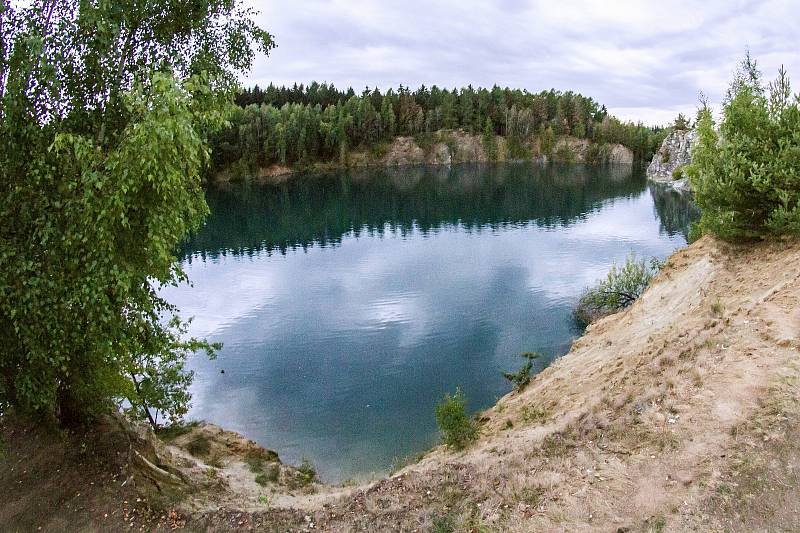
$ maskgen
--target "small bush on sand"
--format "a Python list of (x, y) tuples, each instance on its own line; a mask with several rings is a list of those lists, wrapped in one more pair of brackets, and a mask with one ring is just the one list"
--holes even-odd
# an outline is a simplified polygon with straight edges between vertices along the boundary
[(433, 518), (431, 532), (434, 533), (452, 533), (456, 531), (456, 526), (455, 521), (452, 516), (448, 515), (438, 515)]
[(577, 321), (583, 325), (587, 325), (602, 317), (619, 311), (629, 306), (638, 299), (647, 287), (657, 271), (662, 267), (662, 263), (654, 257), (649, 261), (636, 259), (635, 255), (631, 254), (621, 268), (614, 264), (605, 279), (600, 281), (597, 286), (586, 290), (580, 299), (574, 314)]
[(519, 391), (523, 390), (530, 383), (530, 375), (533, 365), (533, 361), (538, 358), (541, 354), (528, 352), (520, 355), (527, 361), (517, 372), (503, 372), (502, 375), (513, 384), (515, 389)]
[(460, 450), (464, 448), (477, 438), (477, 428), (475, 424), (466, 413), (466, 401), (461, 391), (458, 387), (454, 395), (446, 394), (435, 410), (436, 421), (442, 434), (442, 439), (445, 444), (453, 449)]
[(317, 477), (317, 473), (315, 468), (309, 459), (303, 458), (300, 465), (297, 469), (300, 475), (300, 481), (302, 485), (306, 485), (312, 483)]

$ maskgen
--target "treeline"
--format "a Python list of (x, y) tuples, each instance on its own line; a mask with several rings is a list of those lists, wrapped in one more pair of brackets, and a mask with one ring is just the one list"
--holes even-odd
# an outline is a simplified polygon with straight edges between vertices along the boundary
[(214, 164), (217, 169), (230, 168), (246, 174), (269, 164), (300, 165), (320, 161), (334, 161), (347, 165), (350, 150), (362, 149), (379, 155), (396, 135), (415, 136), (421, 146), (430, 145), (435, 131), (460, 129), (475, 134), (481, 134), (487, 143), (492, 143), (495, 135), (505, 136), (508, 157), (516, 159), (532, 158), (534, 145), (542, 154), (551, 155), (557, 137), (569, 135), (602, 144), (620, 143), (631, 149), (636, 160), (647, 161), (658, 148), (666, 133), (664, 129), (621, 121), (609, 115), (606, 109), (591, 98), (576, 93), (551, 90), (538, 93), (495, 86), (491, 89), (467, 87), (459, 90), (421, 87), (414, 91), (402, 86), (395, 90), (366, 89), (359, 95), (351, 88), (343, 91), (331, 85), (313, 82), (307, 86), (251, 88), (245, 90), (236, 98), (239, 106), (231, 120), (232, 126), (214, 137)]

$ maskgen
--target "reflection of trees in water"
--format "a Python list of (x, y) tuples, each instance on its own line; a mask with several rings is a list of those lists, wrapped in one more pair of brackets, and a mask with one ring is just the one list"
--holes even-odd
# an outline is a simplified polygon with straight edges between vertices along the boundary
[(639, 173), (633, 174), (630, 166), (595, 168), (578, 166), (562, 167), (527, 164), (506, 164), (502, 165), (462, 165), (451, 167), (409, 167), (360, 170), (350, 174), (335, 173), (318, 176), (299, 176), (277, 185), (235, 185), (209, 190), (207, 196), (211, 214), (206, 225), (187, 241), (180, 253), (185, 257), (195, 252), (205, 255), (250, 253), (261, 250), (284, 252), (290, 248), (339, 243), (345, 234), (382, 234), (387, 231), (404, 234), (416, 228), (425, 233), (447, 226), (459, 225), (469, 230), (494, 229), (506, 226), (531, 223), (544, 227), (568, 226), (600, 207), (604, 201), (613, 198), (637, 196), (645, 190), (645, 180)]
[(689, 229), (692, 223), (699, 219), (700, 211), (691, 199), (690, 193), (678, 191), (668, 185), (650, 182), (648, 186), (654, 202), (654, 207), (661, 226), (661, 231), (670, 235), (681, 234), (688, 240)]

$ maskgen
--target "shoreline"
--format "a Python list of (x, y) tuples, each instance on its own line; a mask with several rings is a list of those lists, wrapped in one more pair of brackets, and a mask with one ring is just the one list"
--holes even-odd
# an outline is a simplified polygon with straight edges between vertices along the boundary
[[(488, 157), (481, 143), (481, 136), (460, 131), (442, 130), (434, 134), (437, 141), (423, 148), (411, 137), (397, 136), (386, 148), (386, 153), (376, 155), (362, 149), (356, 149), (350, 152), (345, 163), (331, 161), (325, 162), (317, 161), (307, 165), (290, 166), (277, 163), (253, 169), (246, 174), (228, 169), (218, 170), (206, 180), (210, 183), (223, 183), (243, 181), (252, 181), (266, 183), (281, 183), (293, 175), (311, 172), (326, 172), (375, 168), (401, 168), (420, 165), (445, 166), (456, 164), (485, 164), (528, 162), (539, 164), (584, 164), (592, 166), (613, 165), (636, 166), (636, 162), (630, 149), (620, 144), (608, 145), (597, 145), (589, 140), (566, 136), (556, 139), (550, 158), (542, 152), (541, 147), (535, 142), (524, 143), (525, 149), (529, 151), (530, 157), (514, 158), (508, 154), (505, 137), (496, 136), (498, 150), (495, 158)], [(597, 146), (600, 160), (594, 161), (589, 150)], [(645, 160), (637, 163), (646, 166)]]

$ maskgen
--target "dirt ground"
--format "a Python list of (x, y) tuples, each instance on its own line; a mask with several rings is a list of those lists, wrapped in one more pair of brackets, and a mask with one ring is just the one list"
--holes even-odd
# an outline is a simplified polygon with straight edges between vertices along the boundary
[[(629, 309), (595, 323), (567, 354), (534, 378), (524, 391), (509, 394), (480, 416), (480, 438), (470, 449), (457, 453), (440, 447), (386, 479), (362, 486), (330, 488), (305, 479), (292, 469), (282, 470), (267, 483), (257, 483), (246, 453), (186, 453), (196, 433), (177, 438), (170, 447), (175, 464), (215, 479), (187, 495), (175, 509), (153, 514), (142, 501), (132, 525), (151, 529), (305, 531), (598, 531), (623, 532), (702, 531), (800, 531), (800, 493), (796, 489), (800, 472), (800, 241), (784, 241), (736, 247), (705, 238), (672, 256), (644, 296)], [(6, 450), (0, 469), (0, 523), (10, 530), (122, 530), (137, 494), (120, 487), (120, 474), (85, 461), (79, 450), (66, 455), (47, 439), (5, 428)]]

